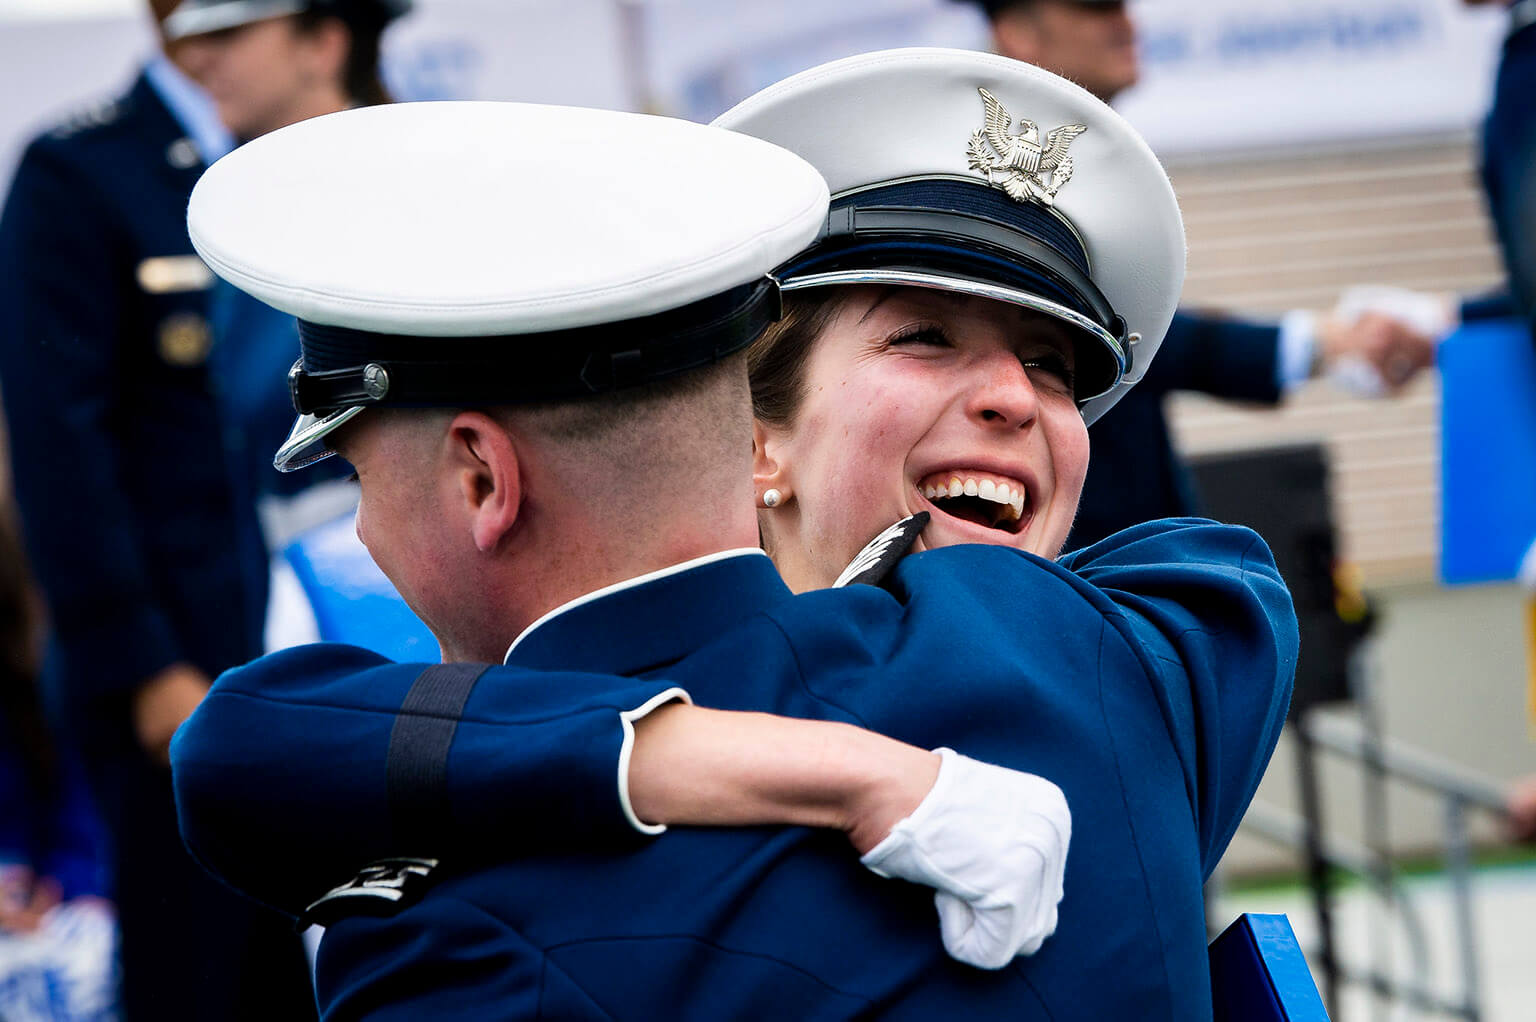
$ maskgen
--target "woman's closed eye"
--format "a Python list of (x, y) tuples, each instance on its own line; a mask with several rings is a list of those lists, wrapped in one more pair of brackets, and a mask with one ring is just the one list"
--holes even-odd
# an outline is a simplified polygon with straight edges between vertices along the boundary
[(952, 347), (952, 341), (942, 327), (934, 324), (921, 323), (899, 329), (888, 338), (887, 345), (891, 347), (904, 346), (923, 346)]
[(1075, 385), (1075, 375), (1073, 366), (1062, 353), (1051, 351), (1021, 358), (1021, 364), (1032, 377), (1043, 376), (1053, 385), (1073, 394)]

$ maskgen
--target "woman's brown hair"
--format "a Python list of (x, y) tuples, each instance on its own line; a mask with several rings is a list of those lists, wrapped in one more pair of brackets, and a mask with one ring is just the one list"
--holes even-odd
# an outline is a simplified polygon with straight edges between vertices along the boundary
[(846, 292), (840, 288), (825, 288), (806, 293), (785, 295), (783, 317), (767, 329), (748, 349), (747, 358), (754, 414), (757, 419), (770, 424), (782, 426), (792, 423), (804, 395), (805, 372), (814, 343), (841, 307)]
[(356, 104), (362, 106), (381, 105), (394, 102), (383, 81), (380, 69), (381, 36), (386, 25), (385, 20), (368, 17), (357, 18), (349, 17), (339, 18), (336, 14), (322, 10), (306, 10), (297, 15), (299, 29), (310, 32), (326, 19), (336, 18), (348, 29), (349, 41), (348, 52), (343, 71), (343, 87), (348, 97)]

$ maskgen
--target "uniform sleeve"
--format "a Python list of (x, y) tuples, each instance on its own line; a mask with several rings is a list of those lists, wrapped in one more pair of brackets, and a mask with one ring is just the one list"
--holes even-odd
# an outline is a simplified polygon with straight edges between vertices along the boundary
[(1061, 563), (1100, 591), (1113, 607), (1107, 616), (1160, 690), (1159, 696), (1191, 787), (1204, 871), (1209, 876), (1231, 839), (1264, 773), (1288, 710), (1299, 643), (1295, 608), (1265, 542), (1252, 530), (1195, 519), (1148, 522), (1066, 557)]
[(213, 873), (250, 896), (293, 916), (375, 858), (421, 856), (468, 862), (504, 859), (522, 852), (620, 847), (641, 840), (624, 813), (618, 767), (630, 732), (624, 717), (682, 692), (666, 682), (495, 666), (480, 677), (453, 728), (441, 786), (447, 810), (429, 834), (390, 797), (390, 753), (408, 693), (427, 665), (397, 664), (357, 647), (326, 643), (279, 652), (224, 674), (174, 738), (171, 762), (180, 826), (189, 849)]
[(557, 1017), (574, 1019), (607, 1017), (596, 1012), (562, 1012), (557, 1015), (540, 1014), (545, 967), (544, 958), (511, 929), (481, 909), (461, 899), (430, 895), (422, 902), (389, 917), (354, 916), (340, 920), (326, 930), (317, 957), (315, 981), (319, 1006), (326, 1022), (408, 1022)]
[(8, 421), (16, 490), (33, 570), (44, 590), (63, 658), (97, 658), (92, 670), (66, 666), (62, 677), (87, 680), (93, 692), (132, 688), (162, 668), (183, 658), (168, 619), (157, 603), (121, 482), (126, 470), (114, 434), (114, 395), (121, 387), (123, 339), (119, 336), (125, 259), (112, 216), (99, 202), (97, 190), (50, 144), (38, 142), (27, 151), (17, 171), (0, 225), (0, 382)]
[(1527, 25), (1507, 37), (1497, 73), (1492, 106), (1483, 131), (1482, 174), (1490, 212), (1507, 273), (1513, 313), (1529, 321), (1536, 331), (1536, 27)]
[(1222, 399), (1274, 403), (1281, 397), (1278, 369), (1280, 329), (1276, 325), (1255, 323), (1212, 314), (1181, 311), (1176, 313), (1157, 355), (1137, 389), (1149, 389), (1160, 394), (1178, 390), (1199, 391)]

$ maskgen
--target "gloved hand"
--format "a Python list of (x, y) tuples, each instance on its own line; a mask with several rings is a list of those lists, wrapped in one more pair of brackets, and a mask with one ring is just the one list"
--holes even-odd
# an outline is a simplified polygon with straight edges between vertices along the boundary
[(952, 958), (987, 970), (1001, 968), (1017, 956), (1035, 953), (1055, 930), (1070, 836), (1070, 812), (1061, 789), (1045, 778), (973, 760), (946, 748), (936, 750), (943, 759), (935, 785), (913, 813), (895, 825), (888, 836), (861, 858), (862, 863), (880, 876), (902, 879), (934, 888), (943, 941)]

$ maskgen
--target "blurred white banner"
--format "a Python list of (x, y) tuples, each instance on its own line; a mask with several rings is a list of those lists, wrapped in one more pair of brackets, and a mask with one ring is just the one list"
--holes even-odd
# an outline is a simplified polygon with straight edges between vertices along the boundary
[[(403, 99), (470, 97), (639, 108), (705, 120), (773, 80), (828, 59), (876, 48), (904, 45), (985, 46), (986, 28), (974, 6), (949, 0), (780, 0), (772, 4), (692, 0), (417, 0), (416, 10), (386, 37), (388, 80)], [(1140, 24), (1145, 62), (1144, 83), (1125, 96), (1121, 109), (1162, 152), (1239, 148), (1457, 130), (1475, 126), (1486, 101), (1505, 16), (1501, 8), (1469, 10), (1453, 0), (1136, 0), (1131, 9)], [(0, 181), (6, 180), (23, 138), (74, 106), (121, 91), (152, 44), (143, 0), (75, 0), (54, 9), (33, 0), (0, 0)]]
[(1471, 9), (1454, 0), (1148, 0), (1131, 6), (1140, 27), (1144, 82), (1124, 96), (1118, 107), (1161, 153), (1433, 133), (1475, 127), (1491, 95), (1492, 75), (1507, 16), (1500, 5)]

